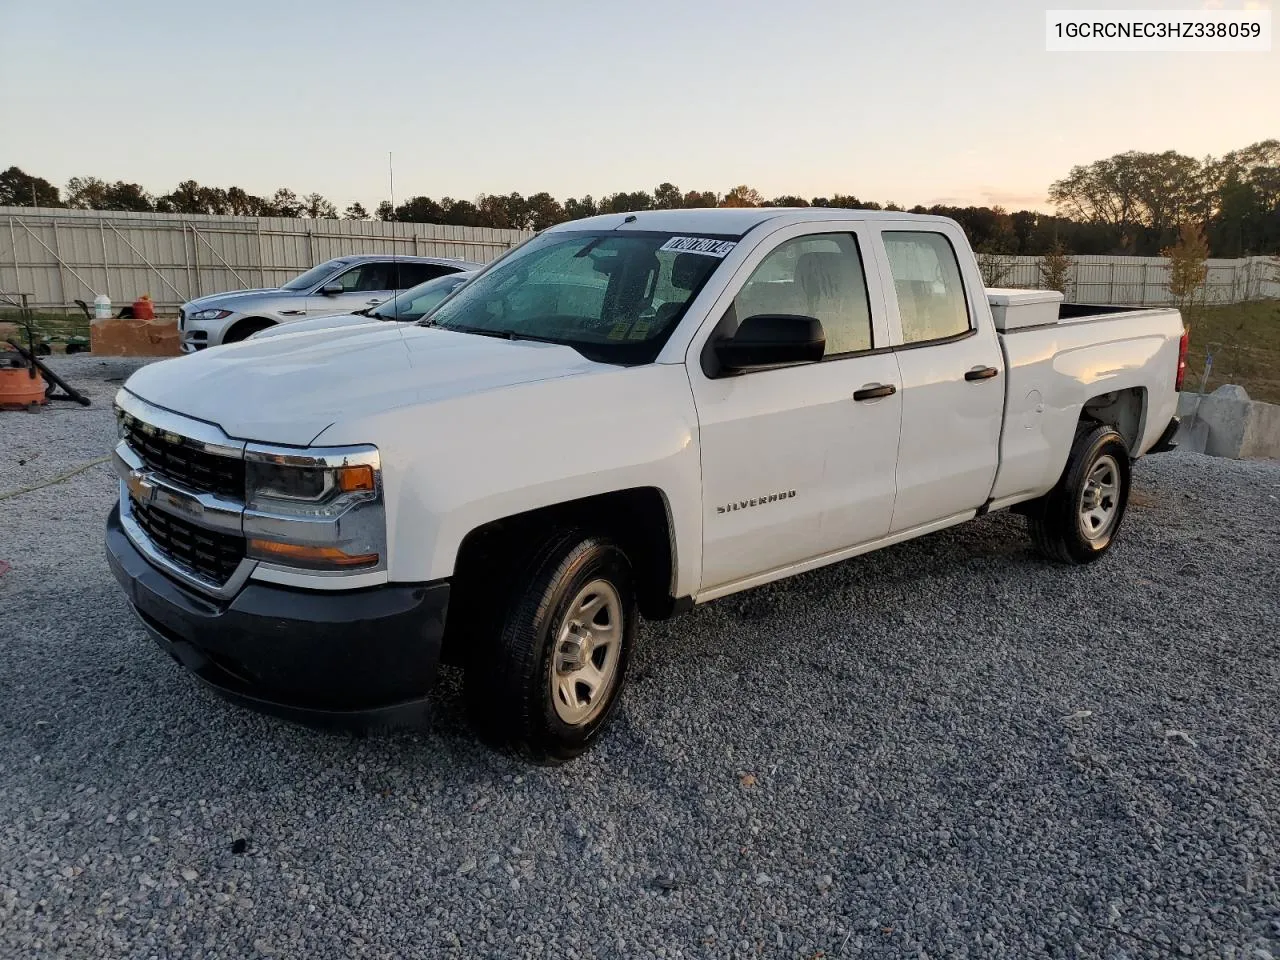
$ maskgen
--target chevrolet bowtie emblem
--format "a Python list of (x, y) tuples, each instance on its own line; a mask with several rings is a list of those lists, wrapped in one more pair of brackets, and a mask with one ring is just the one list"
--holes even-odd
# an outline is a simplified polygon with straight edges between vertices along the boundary
[(154, 485), (142, 474), (136, 471), (131, 471), (126, 480), (126, 485), (132, 497), (140, 503), (145, 505), (150, 503), (155, 489)]

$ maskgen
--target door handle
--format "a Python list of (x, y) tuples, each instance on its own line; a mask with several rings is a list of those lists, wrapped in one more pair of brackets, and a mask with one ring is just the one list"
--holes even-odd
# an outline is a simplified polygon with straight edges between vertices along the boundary
[(859, 389), (853, 393), (853, 399), (860, 402), (888, 397), (896, 393), (896, 386), (892, 384), (871, 384)]
[(964, 375), (965, 380), (970, 382), (986, 380), (998, 376), (999, 372), (997, 368), (988, 366), (980, 366), (969, 370)]
[(385, 301), (384, 299), (374, 298), (365, 302), (369, 305), (378, 305)]

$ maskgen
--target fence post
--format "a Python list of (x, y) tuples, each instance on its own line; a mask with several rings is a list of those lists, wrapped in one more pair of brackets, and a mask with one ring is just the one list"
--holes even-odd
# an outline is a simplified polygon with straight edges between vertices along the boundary
[(68, 301), (65, 295), (65, 280), (63, 272), (63, 262), (61, 256), (60, 249), (59, 232), (57, 226), (57, 219), (52, 220), (54, 243), (54, 253), (57, 264), (57, 273), (59, 289), (60, 306), (65, 306)]
[(107, 247), (103, 217), (99, 216), (99, 227), (102, 255), (102, 263), (104, 272), (105, 284), (105, 294), (109, 299), (111, 296), (111, 287), (110, 278), (111, 272)]
[(307, 252), (308, 266), (304, 269), (309, 269), (315, 265), (315, 259), (313, 245), (313, 234), (309, 227), (306, 231)]
[(188, 299), (195, 299), (191, 296), (194, 286), (193, 287), (191, 268), (191, 252), (187, 242), (188, 224), (185, 218), (182, 222), (182, 237), (183, 241), (185, 270), (187, 282), (187, 293)]
[(1109, 261), (1109, 271), (1108, 296), (1107, 303), (1115, 303), (1115, 271), (1116, 265), (1114, 260)]
[(1149, 281), (1149, 268), (1150, 264), (1144, 260), (1142, 276), (1141, 291), (1141, 305), (1145, 306), (1147, 302), (1147, 288)]
[(266, 288), (265, 275), (265, 260), (262, 242), (261, 225), (261, 217), (255, 218), (259, 263), (259, 288)]
[(8, 221), (11, 244), (11, 249), (14, 265), (14, 273), (15, 291), (21, 291), (22, 283), (20, 275), (19, 264), (16, 247), (16, 235), (13, 225), (13, 217), (9, 216)]

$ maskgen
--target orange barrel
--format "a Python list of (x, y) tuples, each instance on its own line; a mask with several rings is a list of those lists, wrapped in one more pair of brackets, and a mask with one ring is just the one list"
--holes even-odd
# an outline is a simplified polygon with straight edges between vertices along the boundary
[(144, 295), (132, 303), (132, 311), (134, 319), (147, 320), (155, 319), (154, 306), (150, 298)]
[(0, 368), (0, 409), (22, 409), (34, 404), (46, 404), (46, 383), (38, 373), (34, 379), (26, 368)]

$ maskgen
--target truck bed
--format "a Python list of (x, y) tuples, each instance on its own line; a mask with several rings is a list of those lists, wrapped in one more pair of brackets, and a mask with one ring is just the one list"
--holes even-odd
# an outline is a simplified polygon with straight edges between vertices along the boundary
[(1179, 343), (1183, 326), (1179, 312), (1172, 308), (1059, 303), (1056, 320), (1013, 328), (998, 334), (1006, 366), (1005, 415), (1001, 438), (1000, 465), (992, 494), (993, 507), (1010, 504), (1049, 491), (1062, 471), (1083, 406), (1122, 403), (1133, 410), (1126, 438), (1133, 456), (1140, 456), (1156, 443), (1176, 411), (1177, 395), (1172, 389), (1148, 397), (1147, 385), (1167, 381), (1172, 388), (1177, 372)]

